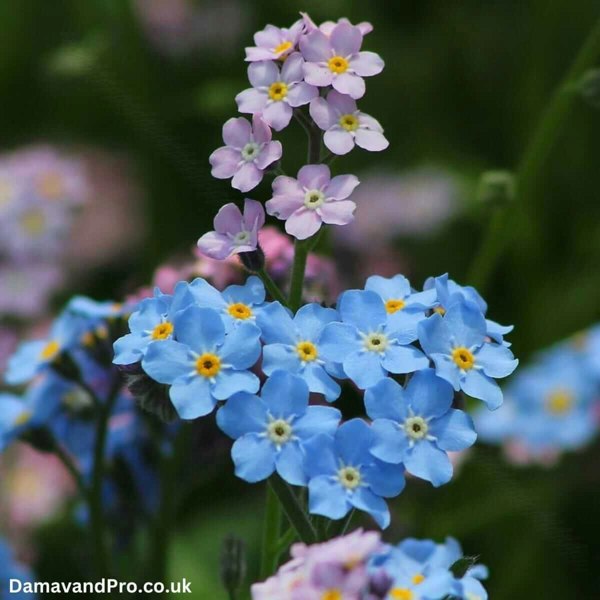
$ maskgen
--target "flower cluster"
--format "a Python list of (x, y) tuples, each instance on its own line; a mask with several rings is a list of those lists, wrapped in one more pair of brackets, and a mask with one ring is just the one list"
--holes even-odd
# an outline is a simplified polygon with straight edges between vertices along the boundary
[[(313, 545), (295, 544), (291, 550), (292, 559), (281, 567), (273, 577), (252, 586), (252, 600), (320, 600), (324, 599), (375, 600), (435, 600), (448, 598), (470, 600), (486, 600), (488, 596), (481, 582), (488, 575), (486, 566), (473, 564), (470, 559), (465, 559), (458, 541), (448, 537), (444, 543), (438, 544), (430, 540), (407, 539), (395, 546), (384, 544), (377, 533), (357, 530), (351, 534)], [(463, 559), (469, 564), (468, 568), (457, 568)]]
[(76, 209), (86, 202), (88, 193), (87, 184), (81, 165), (76, 161), (64, 158), (51, 148), (42, 147), (18, 152), (0, 157), (0, 296), (0, 313), (21, 316), (35, 315), (45, 303), (49, 294), (62, 284), (63, 275), (58, 262), (65, 249), (65, 234), (70, 230)]
[(517, 463), (539, 462), (546, 465), (555, 462), (561, 452), (578, 449), (590, 442), (600, 429), (600, 326), (595, 326), (541, 353), (511, 381), (505, 390), (506, 403), (494, 414), (493, 420), (484, 412), (479, 412), (474, 416), (482, 440), (492, 443), (502, 443), (510, 460)]
[[(503, 398), (494, 378), (510, 375), (517, 363), (502, 336), (508, 329), (484, 318), (485, 304), (474, 289), (459, 286), (445, 275), (427, 281), (424, 291), (415, 291), (403, 275), (390, 277), (370, 276), (364, 289), (342, 292), (334, 309), (315, 303), (304, 304), (295, 314), (278, 301), (268, 302), (261, 279), (251, 275), (244, 285), (231, 285), (221, 292), (203, 279), (178, 283), (172, 295), (156, 291), (154, 297), (142, 301), (129, 320), (130, 333), (116, 341), (114, 362), (123, 366), (138, 363), (154, 382), (168, 386), (170, 399), (180, 419), (190, 420), (205, 416), (219, 406), (216, 423), (235, 441), (232, 452), (236, 475), (249, 482), (261, 481), (276, 473), (288, 483), (308, 487), (310, 512), (334, 519), (342, 518), (353, 508), (368, 511), (383, 528), (389, 524), (389, 512), (384, 498), (395, 497), (404, 489), (404, 470), (437, 486), (450, 481), (453, 470), (447, 452), (463, 450), (474, 443), (476, 436), (470, 417), (452, 405), (459, 389), (496, 409)], [(363, 391), (367, 419), (352, 419), (340, 425), (341, 413), (334, 407), (314, 405), (310, 393), (332, 404), (340, 397), (342, 380), (349, 380)], [(397, 375), (404, 375), (405, 384), (399, 383)]]

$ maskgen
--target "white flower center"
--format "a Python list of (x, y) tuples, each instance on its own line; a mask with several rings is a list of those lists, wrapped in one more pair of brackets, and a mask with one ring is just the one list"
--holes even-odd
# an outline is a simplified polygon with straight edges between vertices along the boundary
[(251, 162), (256, 159), (260, 152), (260, 145), (255, 142), (249, 142), (242, 148), (241, 153), (243, 159), (247, 162)]
[(408, 437), (414, 440), (420, 440), (426, 437), (428, 432), (428, 425), (426, 421), (422, 417), (418, 416), (414, 416), (406, 419), (403, 425), (403, 427)]
[(277, 419), (270, 422), (267, 427), (267, 436), (273, 443), (279, 446), (285, 444), (291, 439), (293, 431), (290, 423), (283, 419)]
[(387, 336), (382, 333), (379, 332), (375, 333), (371, 333), (364, 336), (363, 343), (364, 348), (368, 351), (380, 353), (384, 353), (388, 346), (389, 342)]
[(251, 236), (250, 231), (242, 230), (235, 235), (233, 239), (233, 243), (237, 246), (246, 245), (250, 242)]
[(345, 488), (349, 490), (353, 490), (359, 486), (361, 482), (361, 476), (360, 472), (356, 467), (346, 466), (339, 469), (338, 474), (338, 478), (341, 485)]
[(304, 198), (304, 206), (309, 209), (315, 210), (325, 202), (325, 196), (322, 191), (316, 189), (312, 189), (307, 191)]

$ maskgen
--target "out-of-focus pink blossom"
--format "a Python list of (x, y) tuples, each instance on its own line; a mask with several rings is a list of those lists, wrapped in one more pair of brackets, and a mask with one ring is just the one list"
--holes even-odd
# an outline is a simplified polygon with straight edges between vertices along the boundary
[(0, 379), (2, 377), (8, 358), (12, 355), (18, 344), (19, 338), (18, 334), (14, 329), (0, 325)]

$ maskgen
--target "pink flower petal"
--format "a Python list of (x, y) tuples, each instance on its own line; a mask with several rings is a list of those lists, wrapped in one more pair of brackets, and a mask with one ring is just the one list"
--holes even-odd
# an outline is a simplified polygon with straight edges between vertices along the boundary
[(254, 114), (260, 113), (264, 108), (267, 102), (268, 98), (266, 93), (253, 88), (249, 88), (239, 93), (235, 98), (239, 112)]
[(325, 194), (327, 198), (332, 198), (336, 200), (342, 200), (348, 198), (359, 184), (360, 183), (358, 179), (355, 175), (340, 175), (333, 178), (327, 187)]
[(276, 101), (278, 102), (273, 102), (267, 105), (262, 114), (263, 119), (276, 131), (280, 131), (288, 125), (292, 117), (293, 111), (292, 107), (283, 101)]
[(234, 176), (231, 183), (232, 187), (242, 192), (246, 192), (252, 189), (258, 185), (262, 179), (264, 173), (253, 163), (249, 163), (247, 162), (241, 166)]
[(321, 205), (317, 210), (321, 217), (324, 223), (335, 225), (345, 225), (351, 222), (354, 218), (353, 213), (356, 208), (356, 204), (352, 201), (348, 200), (343, 200), (341, 201), (327, 202)]
[(328, 37), (318, 30), (316, 30), (311, 32), (300, 40), (300, 49), (305, 60), (314, 63), (327, 61), (332, 56), (330, 43)]
[(269, 215), (274, 216), (280, 219), (286, 219), (297, 210), (303, 207), (303, 196), (285, 196), (275, 196), (265, 203), (266, 210)]
[(282, 33), (281, 29), (269, 24), (261, 31), (254, 33), (254, 41), (257, 46), (261, 46), (267, 48), (273, 48), (280, 44), (282, 40)]
[(282, 145), (278, 140), (267, 144), (262, 150), (258, 157), (256, 158), (255, 163), (258, 168), (262, 170), (266, 169), (270, 165), (280, 159), (282, 155)]
[(258, 115), (254, 115), (252, 119), (252, 128), (253, 132), (254, 140), (260, 144), (270, 142), (272, 138), (272, 133), (267, 123)]
[(382, 133), (383, 129), (380, 123), (373, 117), (365, 113), (360, 112), (358, 115), (359, 121), (359, 127), (362, 129), (368, 129)]
[(321, 226), (322, 222), (320, 217), (315, 210), (312, 210), (301, 208), (289, 217), (285, 224), (285, 228), (286, 232), (300, 240), (309, 238), (317, 232)]
[(335, 90), (343, 94), (349, 95), (352, 99), (359, 99), (364, 95), (366, 87), (363, 79), (357, 75), (349, 72), (345, 72), (333, 78), (332, 84)]
[(331, 175), (329, 167), (327, 165), (319, 164), (317, 165), (307, 165), (302, 167), (298, 172), (297, 177), (298, 181), (303, 188), (312, 189), (323, 189), (330, 181)]
[(281, 72), (281, 80), (288, 84), (302, 81), (304, 77), (304, 73), (303, 69), (304, 61), (301, 54), (299, 52), (295, 52), (287, 57), (283, 65)]
[(358, 109), (355, 101), (350, 96), (342, 94), (336, 90), (332, 90), (327, 96), (327, 101), (330, 105), (339, 115), (352, 114)]
[(216, 232), (220, 234), (237, 234), (243, 229), (242, 220), (242, 213), (236, 204), (232, 203), (228, 203), (220, 208), (215, 217), (213, 222)]
[(298, 82), (289, 89), (287, 96), (287, 101), (290, 106), (295, 107), (304, 105), (317, 98), (319, 93), (317, 88), (304, 82)]
[(309, 108), (310, 115), (320, 129), (325, 130), (329, 129), (337, 120), (337, 116), (335, 112), (328, 102), (328, 101), (323, 98), (318, 97), (311, 101)]
[(335, 54), (345, 57), (358, 53), (362, 44), (362, 35), (358, 27), (354, 27), (348, 23), (341, 22), (332, 30), (330, 37), (330, 44)]
[(213, 177), (220, 179), (227, 179), (233, 176), (238, 169), (238, 165), (241, 159), (240, 151), (225, 146), (216, 150), (210, 155), (209, 160), (212, 167), (211, 173)]
[(201, 253), (213, 259), (222, 260), (228, 257), (232, 252), (233, 247), (230, 238), (227, 236), (219, 234), (214, 231), (212, 231), (205, 234), (198, 240), (197, 245)]
[(223, 127), (223, 139), (226, 145), (234, 148), (240, 150), (250, 141), (252, 133), (252, 129), (248, 120), (242, 117), (228, 119)]
[(388, 141), (381, 132), (365, 129), (357, 129), (355, 136), (355, 140), (357, 145), (362, 148), (369, 151), (381, 151), (387, 148), (389, 145)]
[(354, 139), (351, 133), (339, 127), (325, 131), (324, 138), (325, 146), (332, 152), (337, 155), (345, 155), (353, 149), (355, 144)]
[(277, 67), (272, 61), (262, 61), (258, 62), (253, 62), (248, 68), (248, 77), (251, 84), (254, 87), (268, 86), (272, 83), (280, 79), (279, 69)]
[(333, 74), (328, 67), (319, 65), (314, 63), (305, 63), (303, 68), (304, 72), (304, 78), (307, 84), (323, 87), (330, 85), (334, 79)]
[(382, 71), (384, 67), (384, 62), (379, 55), (373, 52), (365, 51), (355, 56), (350, 59), (350, 66), (358, 75), (366, 77), (376, 75)]
[(272, 186), (274, 195), (284, 195), (291, 196), (295, 195), (303, 198), (304, 194), (302, 187), (296, 179), (288, 176), (279, 176), (274, 179)]
[(256, 231), (264, 226), (265, 220), (265, 212), (262, 204), (258, 201), (246, 198), (244, 202), (243, 222), (244, 228), (248, 231)]
[(245, 61), (250, 62), (272, 60), (274, 57), (272, 51), (266, 48), (262, 47), (248, 47), (245, 49), (246, 55)]

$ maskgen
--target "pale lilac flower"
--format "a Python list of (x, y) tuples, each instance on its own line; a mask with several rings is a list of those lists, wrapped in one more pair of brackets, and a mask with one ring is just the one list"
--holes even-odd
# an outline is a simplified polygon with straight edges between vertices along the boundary
[(258, 243), (258, 231), (264, 225), (265, 217), (264, 210), (261, 203), (247, 198), (244, 203), (244, 213), (232, 202), (222, 207), (215, 216), (214, 223), (215, 230), (204, 234), (198, 241), (198, 247), (202, 253), (214, 259), (223, 260), (234, 254), (256, 250)]
[[(316, 30), (320, 30), (324, 34), (329, 37), (336, 25), (342, 23), (353, 25), (347, 18), (340, 18), (337, 22), (331, 21), (326, 21), (319, 25), (318, 27), (307, 13), (301, 13), (305, 24), (305, 29), (306, 33)], [(356, 24), (360, 31), (363, 37), (373, 31), (373, 25), (368, 22), (363, 22)]]
[(270, 127), (256, 114), (252, 120), (252, 124), (244, 118), (231, 118), (223, 125), (223, 139), (226, 145), (214, 151), (209, 158), (212, 169), (211, 173), (215, 178), (226, 179), (233, 177), (231, 186), (243, 192), (249, 191), (258, 185), (263, 177), (263, 172), (267, 167), (281, 158), (282, 154), (282, 147), (280, 141), (271, 141), (272, 137)]
[(318, 231), (322, 223), (338, 225), (345, 225), (353, 220), (353, 213), (356, 207), (354, 202), (347, 199), (360, 182), (355, 175), (342, 175), (331, 178), (329, 168), (325, 165), (307, 165), (301, 168), (296, 179), (285, 176), (279, 176), (273, 182), (274, 197), (266, 203), (267, 213), (286, 221), (285, 228), (287, 233), (301, 240), (310, 237)]
[(365, 94), (365, 84), (363, 77), (376, 75), (383, 70), (384, 62), (376, 53), (360, 51), (363, 37), (360, 28), (352, 26), (348, 23), (343, 22), (336, 25), (328, 36), (319, 30), (311, 32), (300, 40), (300, 48), (306, 62), (304, 66), (305, 82), (320, 87), (325, 87), (331, 85), (339, 92), (350, 96), (356, 100)]
[(263, 61), (251, 63), (248, 68), (248, 77), (253, 87), (245, 90), (236, 96), (239, 111), (243, 113), (261, 114), (264, 121), (278, 132), (288, 125), (292, 117), (294, 107), (303, 106), (318, 96), (317, 88), (304, 82), (303, 67), (304, 61), (300, 53), (295, 53), (287, 57), (281, 69), (272, 61)]
[(310, 102), (310, 115), (320, 129), (325, 130), (324, 141), (327, 148), (336, 155), (345, 155), (354, 148), (355, 144), (366, 150), (373, 151), (381, 151), (388, 147), (389, 143), (383, 134), (383, 129), (376, 119), (358, 110), (356, 102), (350, 97), (333, 90), (328, 94), (327, 99), (319, 97)]
[(272, 25), (268, 25), (261, 31), (254, 34), (254, 41), (257, 47), (246, 47), (246, 61), (250, 62), (283, 59), (294, 51), (304, 30), (304, 23), (301, 18), (289, 28), (279, 28)]

